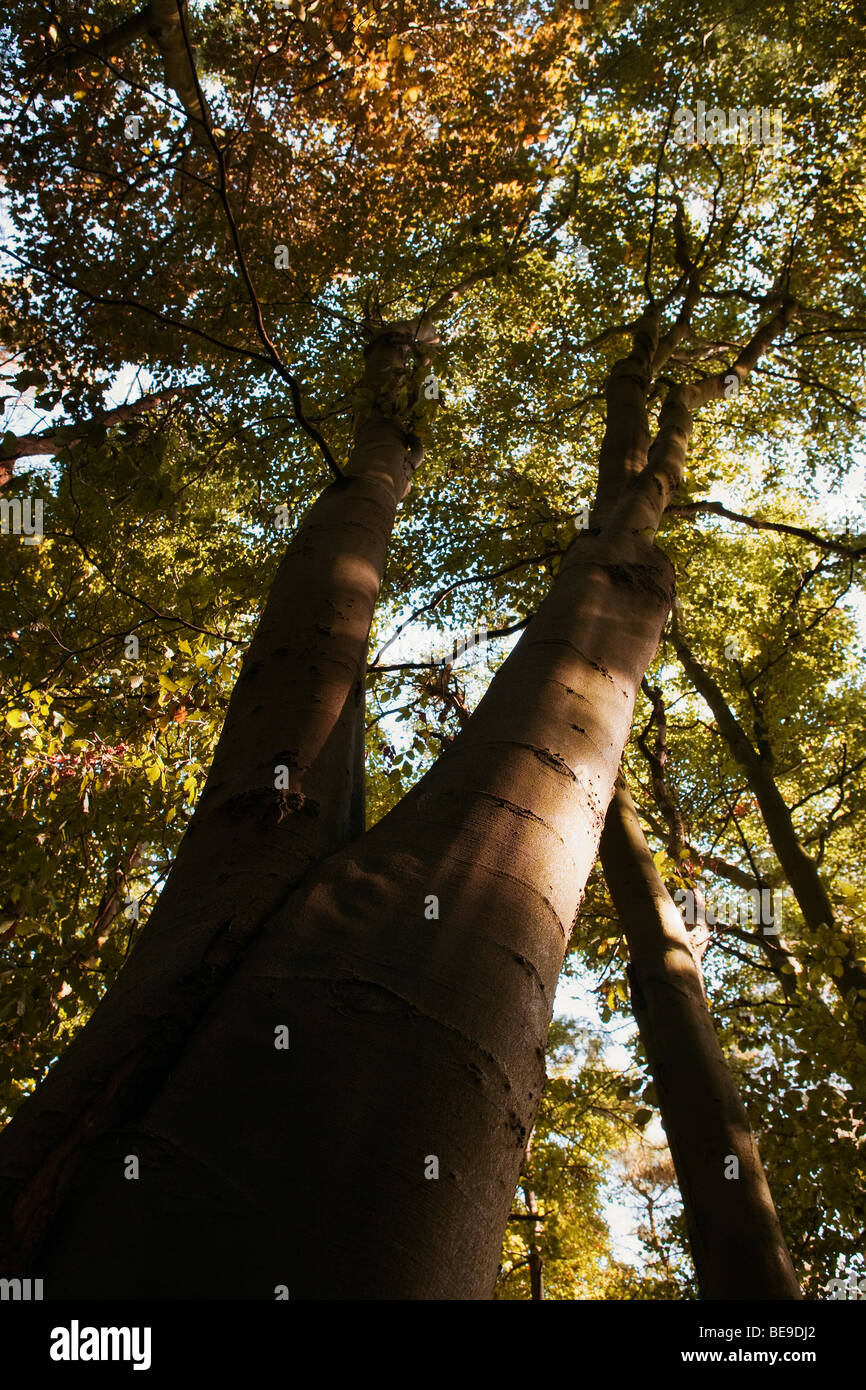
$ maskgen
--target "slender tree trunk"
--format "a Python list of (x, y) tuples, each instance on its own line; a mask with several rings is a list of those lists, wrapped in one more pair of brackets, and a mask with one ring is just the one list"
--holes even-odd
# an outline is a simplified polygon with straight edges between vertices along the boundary
[(799, 1288), (743, 1105), (723, 1054), (706, 1003), (701, 972), (691, 950), (687, 930), (656, 869), (625, 782), (620, 777), (607, 816), (600, 846), (603, 869), (629, 945), (632, 1005), (656, 1085), (662, 1117), (678, 1177), (701, 1294), (706, 1299), (763, 1299), (800, 1298)]
[[(673, 632), (674, 644), (686, 674), (709, 706), (735, 760), (743, 770), (760, 809), (772, 846), (802, 913), (807, 931), (819, 947), (827, 948), (826, 931), (834, 928), (834, 914), (830, 899), (816, 864), (803, 848), (796, 831), (790, 811), (780, 792), (768, 761), (758, 752), (730, 708), (719, 685), (694, 654), (675, 622)], [(833, 933), (832, 953), (840, 963), (840, 973), (827, 972), (844, 1001), (862, 1039), (866, 1042), (866, 971), (858, 961), (855, 944), (843, 938), (837, 926)]]
[(99, 954), (114, 929), (114, 925), (123, 912), (128, 900), (128, 876), (141, 860), (144, 844), (137, 840), (125, 857), (115, 866), (113, 883), (102, 897), (95, 921), (77, 953), (85, 967), (98, 965)]
[[(649, 765), (655, 802), (665, 820), (667, 852), (672, 861), (680, 866), (694, 858), (696, 862), (704, 862), (716, 872), (733, 875), (733, 867), (723, 864), (712, 856), (704, 858), (687, 844), (685, 823), (667, 779), (666, 768), (668, 757), (666, 712), (661, 690), (650, 686), (644, 680), (642, 688), (654, 707), (649, 727), (636, 739)], [(731, 923), (708, 922), (706, 899), (700, 883), (694, 878), (691, 893), (694, 913), (686, 915), (689, 931), (689, 940), (699, 962), (712, 934), (712, 925), (735, 933), (748, 940), (754, 940), (761, 950), (786, 995), (791, 998), (796, 992), (797, 976), (783, 968), (789, 963), (790, 953), (789, 947), (778, 934), (769, 935), (743, 933)], [(740, 878), (732, 878), (750, 889), (761, 888), (750, 875), (742, 874)], [(649, 732), (655, 726), (655, 739), (650, 743)], [(699, 955), (697, 947), (698, 938), (702, 942)]]
[[(531, 1297), (532, 1301), (545, 1301), (543, 1259), (538, 1244), (538, 1239), (542, 1234), (541, 1221), (532, 1222), (528, 1239), (529, 1251), (528, 1256)], [(536, 1196), (529, 1182), (525, 1182), (523, 1188), (528, 1212), (534, 1216), (538, 1215)], [(531, 1139), (526, 1148), (527, 1161), (531, 1150)]]
[[(309, 512), (283, 558), (232, 696), (207, 782), (159, 900), (117, 982), (39, 1089), (39, 1102), (25, 1102), (0, 1143), (0, 1190), (13, 1217), (2, 1236), (8, 1259), (34, 1249), (88, 1144), (141, 1105), (163, 1080), (177, 1052), (257, 931), (315, 862), (362, 830), (363, 700), (368, 634), (397, 505), (408, 490), (412, 469), (407, 450), (405, 424), (392, 402), (415, 348), (412, 324), (399, 323), (380, 330), (368, 350), (362, 386), (374, 404), (357, 431), (345, 479), (328, 487)], [(425, 342), (433, 340), (428, 323), (418, 331)]]

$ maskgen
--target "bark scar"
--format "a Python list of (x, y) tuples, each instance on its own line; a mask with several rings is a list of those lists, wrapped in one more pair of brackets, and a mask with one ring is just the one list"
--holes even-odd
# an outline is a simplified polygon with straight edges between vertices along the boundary
[(480, 791), (477, 795), (490, 799), (498, 806), (511, 812), (521, 818), (532, 820), (546, 828), (550, 828), (544, 820), (526, 807), (520, 806), (507, 799), (488, 792)]
[(317, 815), (319, 805), (314, 799), (299, 793), (273, 788), (259, 788), (241, 792), (228, 799), (220, 809), (234, 820), (250, 819), (266, 824), (279, 824), (292, 813), (301, 812), (310, 815)]
[(549, 749), (542, 749), (529, 745), (522, 745), (529, 748), (535, 757), (561, 775), (568, 777), (571, 781), (576, 781), (576, 775), (561, 755), (552, 753)]
[(512, 952), (513, 959), (524, 969), (529, 977), (535, 980), (542, 993), (546, 995), (546, 991), (544, 983), (538, 970), (533, 963), (520, 953)]

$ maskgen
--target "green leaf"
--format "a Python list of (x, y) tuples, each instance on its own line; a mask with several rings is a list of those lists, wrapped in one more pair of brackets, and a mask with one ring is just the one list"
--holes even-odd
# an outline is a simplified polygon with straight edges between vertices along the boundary
[(33, 386), (43, 386), (47, 384), (48, 378), (45, 373), (39, 370), (28, 369), (20, 372), (12, 379), (12, 383), (18, 391), (24, 391)]

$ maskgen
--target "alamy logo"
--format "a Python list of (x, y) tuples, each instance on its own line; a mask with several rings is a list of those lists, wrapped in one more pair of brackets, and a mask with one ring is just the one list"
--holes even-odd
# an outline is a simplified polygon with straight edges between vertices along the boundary
[(708, 895), (699, 908), (695, 893), (690, 889), (678, 889), (674, 894), (674, 901), (681, 908), (683, 917), (688, 926), (692, 927), (703, 917), (709, 926), (734, 924), (762, 926), (762, 935), (779, 935), (782, 918), (783, 890), (755, 889), (743, 894), (737, 894), (732, 891)]
[(783, 110), (776, 108), (732, 108), (726, 113), (722, 108), (712, 108), (708, 111), (703, 101), (697, 101), (697, 114), (688, 108), (679, 108), (674, 114), (673, 140), (679, 144), (736, 144), (780, 147), (783, 141)]
[(70, 1327), (54, 1327), (51, 1333), (50, 1358), (56, 1361), (132, 1361), (134, 1370), (146, 1370), (150, 1368), (152, 1329), (148, 1327), (80, 1327), (78, 1320), (72, 1319)]
[(1, 1278), (0, 1283), (0, 1301), (39, 1301), (43, 1299), (43, 1279)]
[(0, 530), (5, 534), (23, 535), (23, 544), (38, 545), (43, 536), (43, 500), (28, 497), (23, 499), (0, 499)]
[(447, 664), (455, 665), (462, 656), (468, 652), (470, 663), (476, 660), (482, 647), (486, 646), (488, 639), (487, 625), (483, 622), (478, 629), (461, 631), (451, 643), (433, 645), (426, 657), (426, 664), (432, 666)]
[(846, 1279), (838, 1278), (831, 1278), (825, 1286), (828, 1299), (836, 1301), (853, 1299), (855, 1300), (866, 1299), (866, 1278), (859, 1278), (854, 1274), (849, 1274)]

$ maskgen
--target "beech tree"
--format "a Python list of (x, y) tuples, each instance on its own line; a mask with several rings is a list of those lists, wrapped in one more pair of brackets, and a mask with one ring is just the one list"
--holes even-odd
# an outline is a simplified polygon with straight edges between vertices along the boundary
[[(4, 1269), (43, 1272), (51, 1297), (489, 1298), (510, 1217), (533, 1217), (526, 1266), (533, 1297), (544, 1289), (534, 1126), (554, 997), (566, 955), (629, 954), (632, 998), (678, 1176), (703, 1297), (798, 1298), (799, 1283), (738, 1090), (755, 1091), (711, 1011), (742, 994), (824, 1022), (820, 1081), (863, 1071), (862, 1040), (837, 1070), (840, 1009), (861, 1037), (866, 999), (860, 921), (808, 850), (778, 780), (785, 716), (766, 703), (794, 640), (774, 617), (758, 544), (767, 538), (835, 557), (853, 587), (862, 546), (807, 515), (810, 466), (848, 477), (862, 391), (861, 245), (841, 191), (860, 162), (826, 139), (840, 113), (838, 90), (815, 112), (799, 16), (779, 41), (774, 6), (717, 25), (696, 67), (688, 6), (660, 19), (640, 7), (490, 9), (484, 4), (424, 9), (260, 7), (245, 17), (151, 5), (139, 13), (23, 19), (5, 81), (9, 144), (24, 155), (8, 195), (13, 228), (3, 334), (35, 408), (69, 417), (5, 437), (9, 498), (39, 475), (51, 494), (45, 540), (6, 548), (23, 596), (4, 665), (20, 881), (7, 906), (10, 1122), (0, 1141)], [(691, 566), (705, 552), (734, 586), (748, 580), (776, 653), (737, 669), (756, 724), (748, 732), (684, 636), (709, 624), (714, 651), (731, 642)], [(714, 825), (730, 769), (676, 727), (674, 767), (706, 786), (702, 820), (681, 811), (669, 779), (665, 706), (684, 698), (668, 647), (707, 704), (757, 803), (747, 828), (734, 798), (720, 834)], [(674, 112), (705, 101), (765, 109), (782, 69), (796, 120), (786, 154), (709, 137), (678, 144)], [(395, 637), (434, 612), (450, 629), (478, 621), (478, 594), (499, 656), (484, 691), (459, 684), (459, 657), (394, 652)], [(704, 907), (718, 876), (748, 891), (788, 879), (805, 932), (730, 934)], [(104, 401), (104, 388), (129, 363), (148, 372), (143, 394), (123, 406)], [(719, 519), (733, 521), (752, 545), (745, 578), (742, 544), (720, 564)], [(33, 844), (56, 846), (67, 886), (31, 865)], [(816, 564), (796, 578), (796, 602), (840, 579)], [(826, 649), (835, 602), (806, 619), (808, 641)], [(845, 1255), (842, 1238), (801, 1272), (817, 1282)], [(700, 949), (678, 913), (671, 893), (699, 905)], [(837, 779), (840, 797), (863, 761), (847, 744)], [(807, 721), (819, 705), (802, 683), (787, 695)], [(21, 461), (52, 450), (54, 472), (22, 474)], [(53, 897), (57, 931), (32, 928)], [(832, 812), (819, 840), (853, 829)], [(612, 908), (594, 871), (600, 843)], [(758, 871), (749, 834), (775, 861)], [(607, 1017), (629, 997), (608, 984)], [(684, 614), (665, 626), (682, 580)]]

